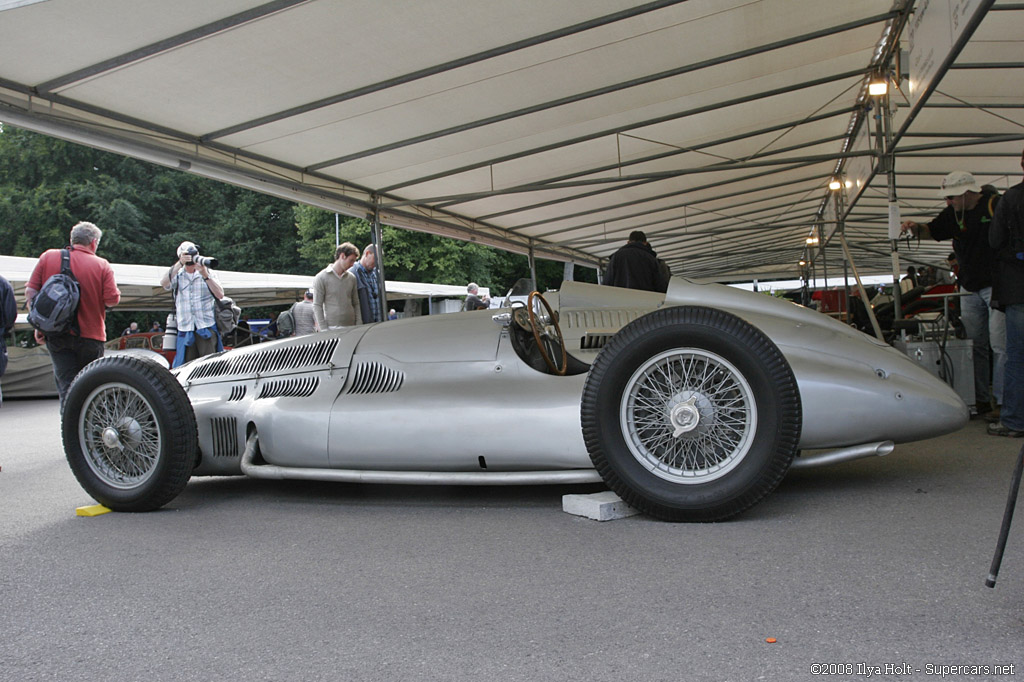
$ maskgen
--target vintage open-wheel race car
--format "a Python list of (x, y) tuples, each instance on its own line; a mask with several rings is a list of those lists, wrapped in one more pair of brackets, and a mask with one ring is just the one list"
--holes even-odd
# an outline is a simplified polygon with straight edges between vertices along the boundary
[(103, 358), (87, 366), (74, 381), (63, 414), (63, 439), (68, 460), (83, 488), (101, 504), (119, 511), (145, 511), (164, 506), (182, 491), (191, 476), (245, 475), (259, 478), (454, 485), (489, 485), (603, 482), (629, 504), (651, 516), (674, 521), (714, 521), (734, 516), (771, 494), (791, 466), (812, 466), (890, 452), (896, 443), (933, 437), (960, 429), (969, 418), (968, 408), (952, 389), (888, 345), (816, 312), (770, 296), (674, 278), (666, 295), (565, 281), (557, 292), (509, 297), (505, 308), (408, 319), (346, 328), (237, 349), (199, 359), (170, 371), (142, 358)]

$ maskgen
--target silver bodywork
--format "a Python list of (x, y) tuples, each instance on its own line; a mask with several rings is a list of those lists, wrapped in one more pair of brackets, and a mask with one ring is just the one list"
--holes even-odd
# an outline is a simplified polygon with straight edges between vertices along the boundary
[[(576, 480), (598, 480), (581, 434), (580, 401), (587, 375), (557, 376), (532, 369), (520, 358), (510, 340), (507, 309), (407, 319), (350, 328), (257, 345), (203, 358), (174, 371), (192, 403), (198, 427), (201, 460), (195, 475), (242, 474), (243, 454), (247, 455), (245, 474), (271, 477), (330, 470), (338, 479), (425, 482), (467, 482), (487, 478), (495, 482), (539, 482), (527, 472), (577, 472)], [(968, 419), (968, 409), (955, 392), (891, 347), (818, 313), (772, 297), (712, 284), (699, 284), (675, 278), (666, 295), (569, 282), (546, 296), (558, 312), (569, 355), (589, 365), (604, 342), (629, 322), (662, 306), (693, 305), (719, 308), (736, 315), (765, 332), (781, 350), (797, 379), (803, 410), (800, 449), (842, 449), (821, 462), (888, 452), (892, 444), (932, 437), (959, 429)], [(246, 451), (246, 441), (255, 430), (259, 436), (259, 458)]]

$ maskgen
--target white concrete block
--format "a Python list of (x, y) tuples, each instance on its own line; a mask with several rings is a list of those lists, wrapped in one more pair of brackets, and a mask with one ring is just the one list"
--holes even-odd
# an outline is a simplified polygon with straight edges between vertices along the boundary
[(581, 516), (600, 521), (612, 520), (629, 517), (641, 513), (622, 501), (613, 491), (606, 491), (587, 495), (577, 494), (563, 495), (563, 511), (572, 514)]

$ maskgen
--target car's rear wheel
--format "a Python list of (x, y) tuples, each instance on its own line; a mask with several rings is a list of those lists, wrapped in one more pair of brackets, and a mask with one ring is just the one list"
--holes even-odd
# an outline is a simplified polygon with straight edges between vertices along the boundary
[(738, 317), (720, 310), (700, 307), (672, 307), (653, 312), (626, 326), (607, 344), (593, 364), (584, 389), (581, 413), (584, 438), (592, 461), (610, 488), (629, 504), (655, 517), (676, 521), (715, 521), (736, 515), (761, 500), (778, 485), (792, 462), (800, 437), (801, 407), (797, 383), (783, 355), (765, 334)]
[(177, 496), (188, 482), (197, 454), (197, 429), (193, 411), (184, 390), (166, 369), (150, 361), (128, 356), (101, 358), (91, 363), (77, 376), (68, 393), (62, 420), (62, 432), (65, 451), (70, 467), (81, 485), (96, 501), (116, 511), (147, 511), (159, 508)]

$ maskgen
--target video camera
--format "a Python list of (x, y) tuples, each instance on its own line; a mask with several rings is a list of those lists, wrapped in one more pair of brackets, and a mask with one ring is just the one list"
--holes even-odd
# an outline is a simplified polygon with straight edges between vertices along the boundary
[(184, 252), (192, 257), (192, 262), (210, 268), (217, 268), (219, 265), (219, 261), (217, 258), (200, 256), (198, 250), (195, 246), (191, 246)]

